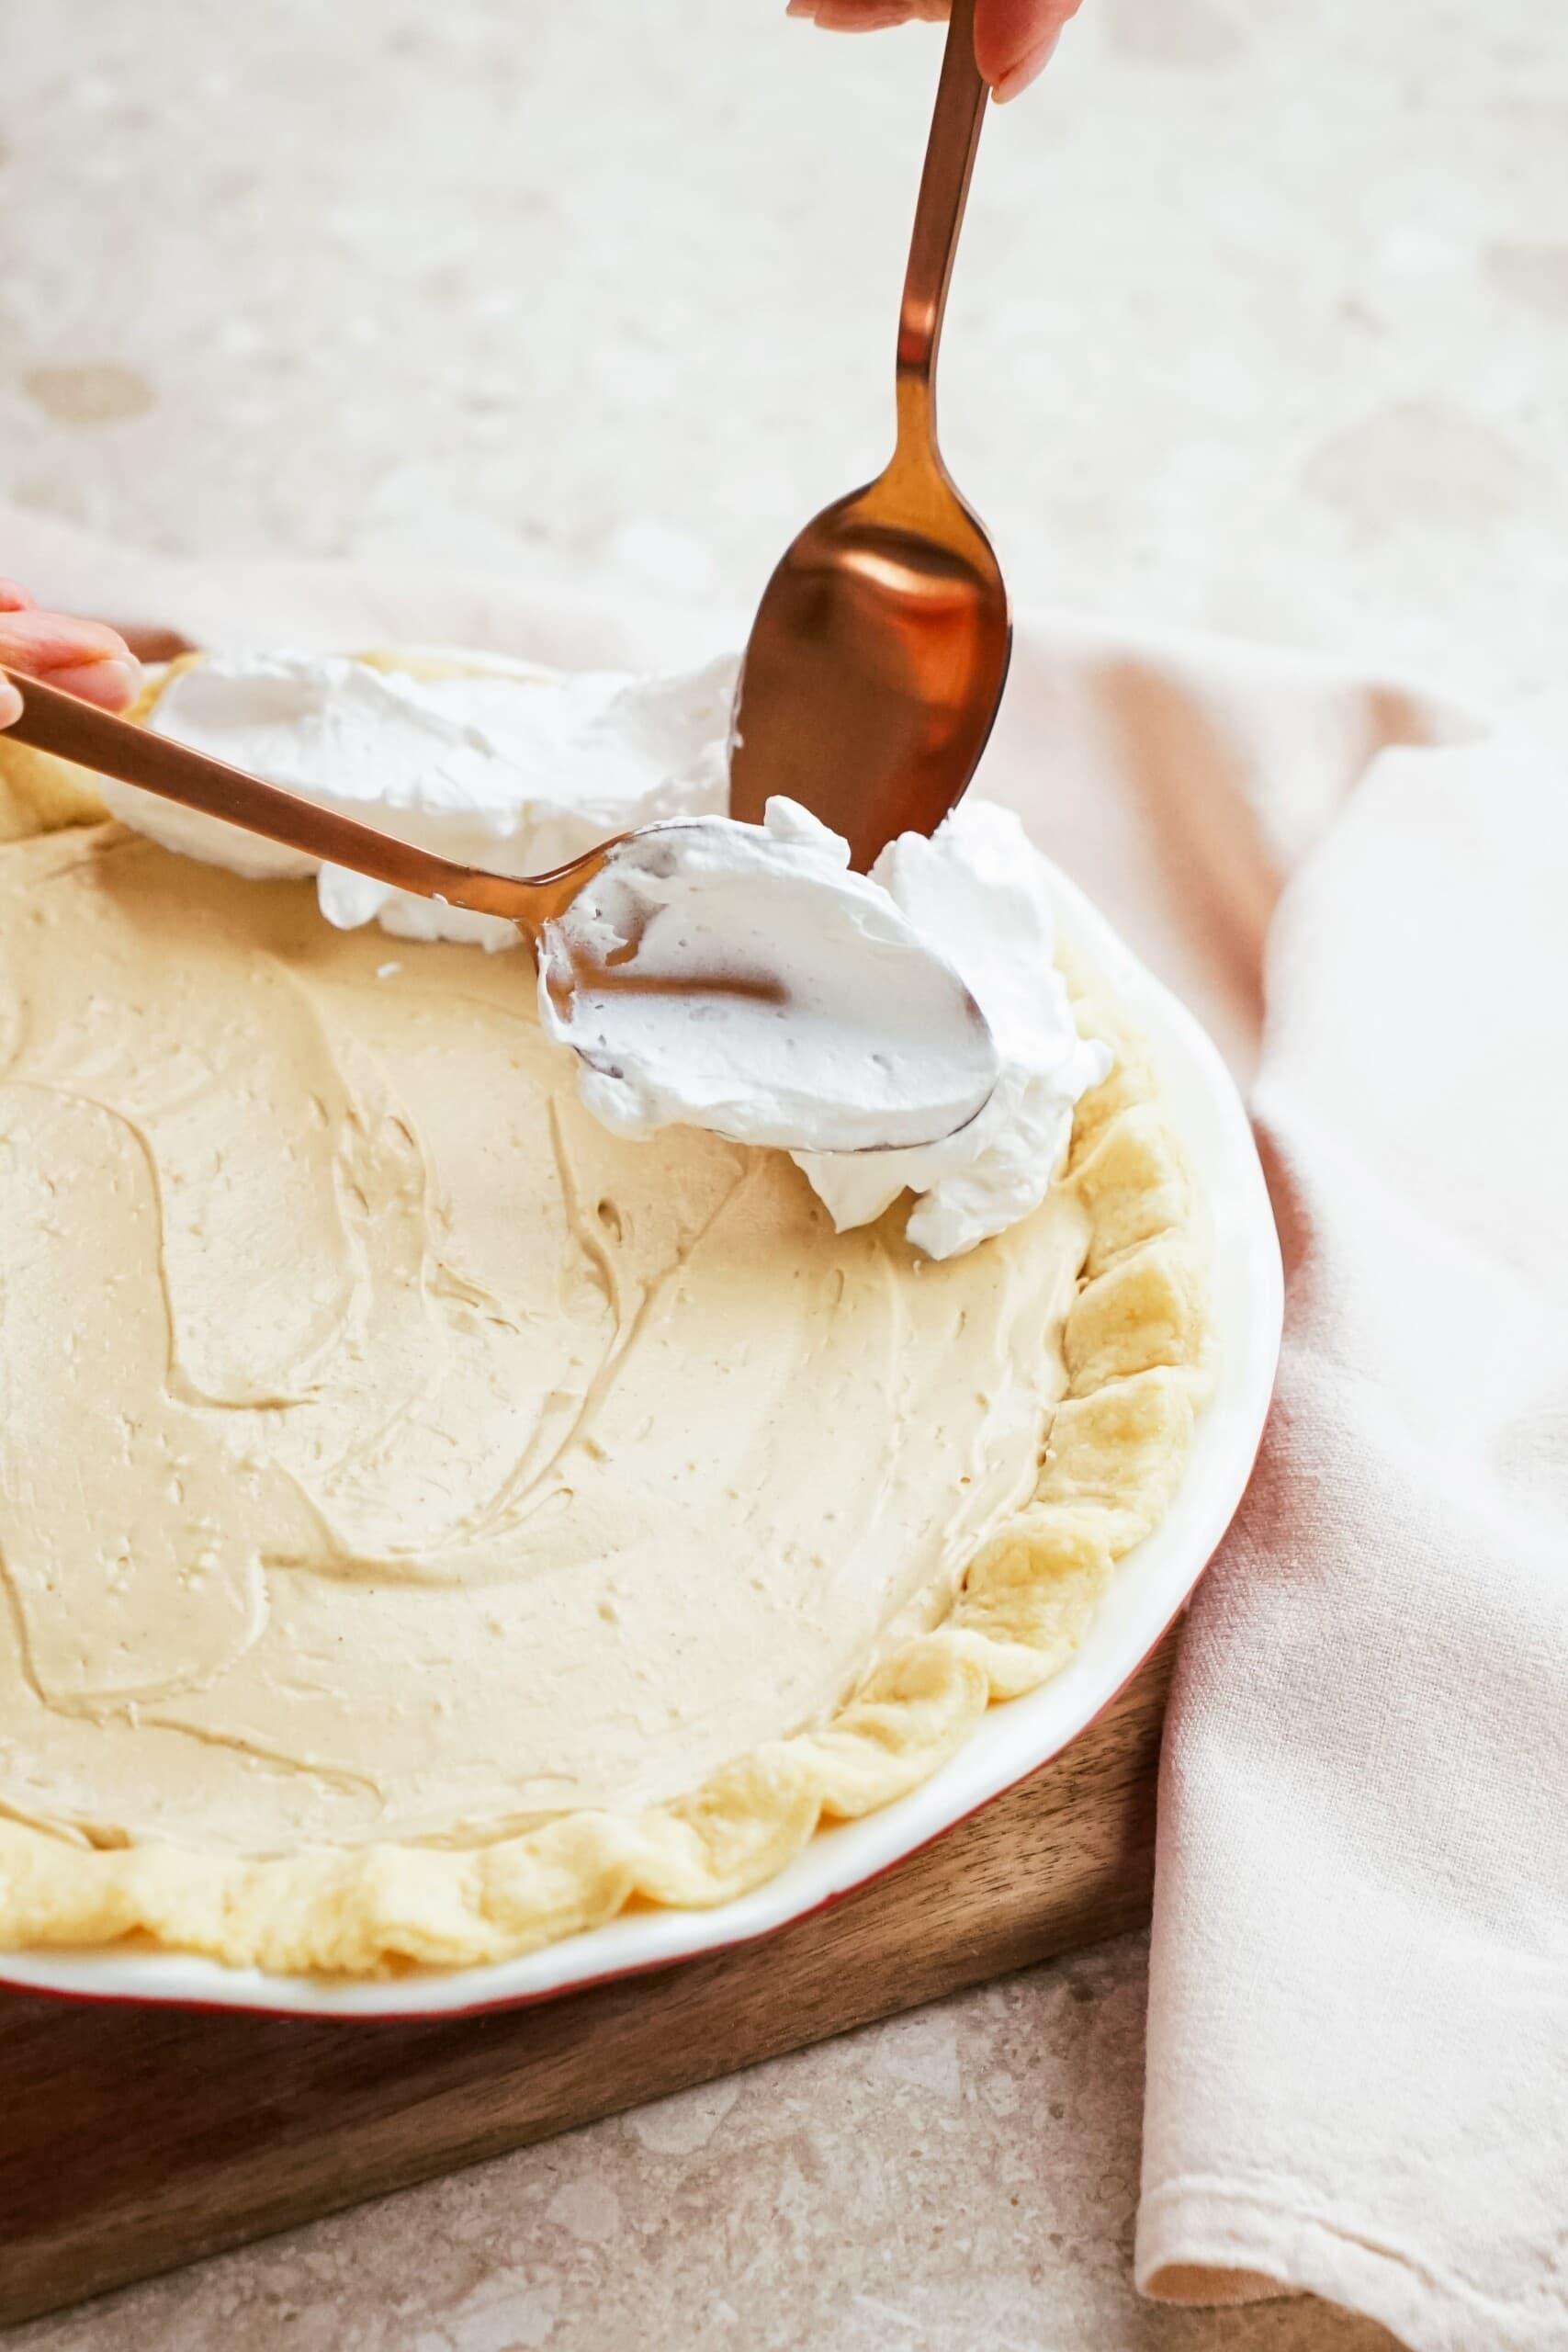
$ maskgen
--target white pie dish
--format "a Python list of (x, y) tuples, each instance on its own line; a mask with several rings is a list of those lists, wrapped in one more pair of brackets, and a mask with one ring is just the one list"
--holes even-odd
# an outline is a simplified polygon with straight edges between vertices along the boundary
[(640, 1911), (592, 1931), (498, 1965), (348, 1982), (285, 1976), (174, 1952), (53, 1949), (0, 1954), (0, 1984), (76, 1997), (159, 2001), (341, 2018), (429, 2017), (546, 1997), (623, 1973), (651, 1969), (763, 1934), (822, 1905), (899, 1861), (1061, 1751), (1101, 1710), (1149, 1654), (1196, 1584), (1231, 1520), (1251, 1471), (1271, 1394), (1283, 1308), (1278, 1241), (1245, 1110), (1217, 1052), (1186, 1010), (1148, 974), (1087, 899), (1062, 883), (1061, 924), (1155, 1054), (1173, 1124), (1186, 1144), (1209, 1233), (1216, 1380), (1179, 1489), (1159, 1528), (1122, 1561), (1077, 1656), (1041, 1690), (991, 1709), (964, 1747), (925, 1784), (879, 1813), (819, 1832), (792, 1865), (762, 1887), (708, 1911)]

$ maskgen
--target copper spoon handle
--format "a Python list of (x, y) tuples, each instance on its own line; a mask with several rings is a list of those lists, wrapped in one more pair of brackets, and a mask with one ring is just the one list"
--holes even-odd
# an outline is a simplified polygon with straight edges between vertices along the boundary
[(899, 457), (930, 465), (936, 452), (934, 372), (949, 286), (987, 96), (987, 86), (975, 62), (974, 28), (975, 0), (953, 0), (918, 200), (899, 321), (897, 382)]
[(498, 876), (456, 863), (321, 807), (15, 671), (0, 669), (23, 698), (23, 712), (6, 731), (15, 740), (284, 844), (321, 862), (344, 866), (398, 888), (510, 921), (532, 935), (574, 897), (602, 859), (602, 852), (549, 874), (524, 879)]

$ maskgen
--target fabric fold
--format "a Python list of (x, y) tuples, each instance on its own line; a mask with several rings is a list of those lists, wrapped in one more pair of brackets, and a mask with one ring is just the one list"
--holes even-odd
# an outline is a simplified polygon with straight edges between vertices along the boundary
[(1287, 1333), (1275, 1408), (1253, 1487), (1192, 1611), (1172, 1698), (1162, 1777), (1138, 2280), (1150, 2294), (1190, 2302), (1305, 2287), (1375, 2316), (1422, 2352), (1548, 2352), (1568, 2337), (1568, 774), (1543, 747), (1506, 729), (1462, 749), (1386, 753), (1282, 898), (1269, 952), (1269, 1013), (1255, 1102), (1287, 1256)]

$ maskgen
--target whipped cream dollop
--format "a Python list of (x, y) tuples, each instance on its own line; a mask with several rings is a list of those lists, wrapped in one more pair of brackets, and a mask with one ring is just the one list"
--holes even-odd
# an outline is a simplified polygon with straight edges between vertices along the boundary
[(798, 805), (774, 798), (761, 828), (714, 816), (678, 820), (634, 834), (543, 936), (539, 987), (540, 1013), (548, 1031), (584, 1057), (580, 1094), (604, 1124), (620, 1133), (643, 1136), (669, 1124), (698, 1124), (746, 1143), (789, 1148), (807, 1139), (822, 1157), (932, 1144), (974, 1120), (993, 1095), (1001, 1071), (990, 1029), (955, 968), (874, 880), (849, 872), (849, 845)]
[(982, 799), (965, 799), (931, 837), (906, 834), (884, 850), (870, 876), (928, 943), (946, 955), (964, 979), (987, 1021), (999, 1060), (998, 1080), (984, 1107), (970, 1125), (923, 1148), (861, 1156), (796, 1155), (797, 1161), (841, 1230), (874, 1221), (907, 1189), (918, 1197), (906, 1228), (912, 1242), (933, 1259), (955, 1256), (1025, 1217), (1038, 1206), (1066, 1155), (1077, 1101), (1108, 1074), (1111, 1058), (1106, 1045), (1079, 1036), (1065, 979), (1055, 961), (1055, 926), (1050, 868), (1013, 812)]
[[(850, 875), (845, 844), (789, 803), (774, 804), (766, 828), (676, 824), (618, 856), (547, 944), (540, 1006), (552, 1034), (587, 1054), (579, 1080), (588, 1107), (624, 1134), (692, 1123), (761, 1143), (796, 1140), (812, 1100), (822, 1114), (796, 1160), (840, 1230), (874, 1221), (910, 1191), (909, 1238), (931, 1257), (956, 1256), (1029, 1215), (1043, 1199), (1066, 1150), (1075, 1102), (1108, 1069), (1107, 1049), (1080, 1038), (1055, 955), (1051, 870), (1009, 810), (968, 799), (930, 840), (910, 835), (888, 847), (868, 878)], [(422, 675), (321, 656), (227, 654), (179, 672), (165, 685), (149, 722), (159, 731), (444, 854), (521, 876), (561, 865), (618, 831), (724, 814), (733, 661), (671, 678), (536, 673)], [(375, 922), (398, 936), (515, 944), (513, 927), (324, 866), (316, 873), (321, 912), (342, 929)], [(105, 783), (113, 813), (172, 848), (258, 878), (307, 875), (313, 861), (131, 788)], [(564, 971), (618, 956), (671, 989), (565, 989)], [(974, 1025), (925, 1017), (953, 1004), (954, 974), (977, 1003), (989, 1036), (977, 1057)], [(963, 1118), (933, 1143), (932, 1106)]]

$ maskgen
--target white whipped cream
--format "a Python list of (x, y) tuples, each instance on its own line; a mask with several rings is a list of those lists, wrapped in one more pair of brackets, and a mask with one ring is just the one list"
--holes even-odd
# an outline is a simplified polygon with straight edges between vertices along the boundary
[(953, 1257), (1019, 1221), (1037, 1207), (1066, 1157), (1077, 1099), (1108, 1074), (1111, 1057), (1105, 1045), (1079, 1037), (1064, 978), (1054, 961), (1055, 931), (1049, 867), (1012, 812), (981, 799), (965, 799), (931, 838), (906, 834), (883, 852), (871, 874), (928, 944), (944, 953), (964, 978), (986, 1019), (998, 1052), (1001, 1073), (987, 1102), (971, 1125), (924, 1148), (853, 1157), (796, 1154), (798, 1163), (842, 1230), (874, 1220), (907, 1189), (918, 1196), (908, 1224), (908, 1238), (931, 1258)]
[[(722, 992), (619, 998), (614, 1008), (589, 990), (574, 1012), (541, 991), (546, 1023), (600, 1063), (581, 1070), (581, 1094), (599, 1118), (626, 1133), (676, 1123), (713, 1125), (758, 1142), (795, 1139), (810, 1101), (821, 1110), (799, 1164), (840, 1230), (874, 1220), (911, 1190), (910, 1239), (933, 1258), (957, 1255), (1028, 1215), (1043, 1198), (1066, 1150), (1074, 1103), (1106, 1070), (1106, 1049), (1081, 1040), (1055, 964), (1050, 870), (1010, 811), (968, 799), (931, 840), (911, 835), (890, 846), (867, 878), (850, 876), (843, 842), (786, 803), (771, 811), (768, 828), (680, 827), (615, 859), (583, 905), (576, 948), (605, 947), (612, 934), (653, 973), (756, 975), (762, 952), (804, 1018), (778, 1021), (777, 1007)], [(243, 654), (217, 657), (171, 680), (151, 722), (163, 733), (448, 856), (518, 875), (550, 869), (613, 833), (669, 820), (723, 816), (733, 662), (652, 681), (606, 673), (412, 679), (343, 659)], [(513, 944), (513, 928), (326, 866), (316, 878), (322, 912), (341, 928), (375, 922), (396, 935)], [(305, 875), (311, 860), (130, 787), (104, 784), (113, 812), (170, 847), (256, 877)], [(973, 1029), (928, 1022), (957, 973), (981, 1009), (994, 1047), (996, 1080), (977, 1114), (935, 1145), (908, 1142), (931, 1131), (931, 1114), (983, 1098)], [(924, 998), (900, 1002), (899, 985), (918, 971)], [(690, 858), (669, 860), (668, 843), (686, 838)], [(564, 930), (555, 949), (570, 959), (575, 940)]]
[(889, 1147), (924, 1145), (973, 1121), (991, 1098), (1001, 1073), (992, 1034), (954, 968), (873, 880), (849, 872), (849, 845), (795, 803), (773, 799), (761, 828), (715, 816), (675, 821), (634, 835), (544, 934), (539, 979), (540, 1013), (548, 1031), (584, 1057), (580, 1094), (607, 1127), (640, 1136), (670, 1124), (695, 1124), (750, 1144), (885, 1157)]

